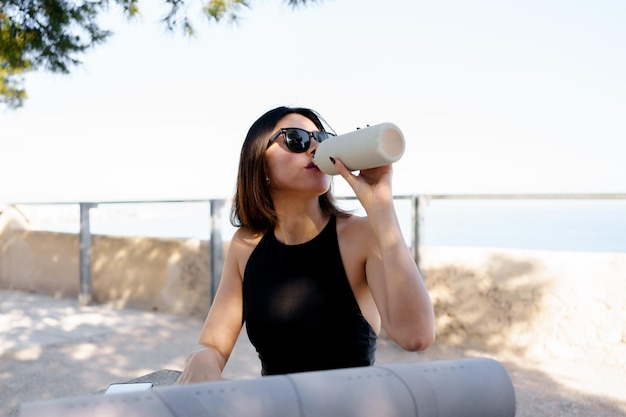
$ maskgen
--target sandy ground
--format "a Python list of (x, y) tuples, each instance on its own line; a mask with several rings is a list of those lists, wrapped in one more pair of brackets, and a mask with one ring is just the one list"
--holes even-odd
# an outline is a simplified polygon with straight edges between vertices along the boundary
[[(423, 252), (425, 280), (436, 308), (438, 337), (436, 344), (424, 353), (407, 353), (382, 337), (377, 355), (377, 364), (400, 363), (469, 357), (490, 357), (504, 364), (514, 384), (517, 402), (517, 417), (582, 416), (626, 417), (626, 255), (552, 252), (478, 250), (453, 248), (429, 248)], [(115, 310), (105, 306), (79, 307), (76, 301), (0, 290), (0, 416), (14, 416), (20, 403), (98, 392), (110, 383), (126, 381), (161, 369), (181, 369), (187, 352), (193, 349), (202, 321), (201, 317), (182, 317), (130, 310)], [(259, 362), (246, 337), (242, 335), (224, 374), (230, 379), (259, 377)]]

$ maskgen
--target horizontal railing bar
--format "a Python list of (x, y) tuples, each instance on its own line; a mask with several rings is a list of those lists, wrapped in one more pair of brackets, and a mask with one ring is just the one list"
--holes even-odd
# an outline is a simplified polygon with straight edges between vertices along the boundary
[[(462, 200), (485, 199), (530, 199), (528, 200), (537, 199), (551, 200), (564, 199), (626, 199), (626, 193), (572, 193), (554, 194), (530, 193), (528, 194), (424, 194), (402, 195), (394, 195), (393, 199), (411, 199), (417, 196), (424, 197), (428, 199), (458, 199)], [(339, 200), (357, 200), (356, 196), (334, 196)]]
[(146, 203), (150, 204), (159, 203), (209, 203), (213, 200), (229, 200), (224, 198), (217, 198), (213, 199), (188, 199), (166, 200), (130, 200), (108, 201), (75, 201), (53, 202), (22, 202), (10, 203), (7, 205), (66, 205), (79, 204), (84, 202), (88, 203), (101, 205), (112, 204), (142, 204)]
[[(626, 199), (626, 193), (531, 193), (509, 194), (425, 194), (401, 195), (393, 195), (394, 199), (411, 199), (416, 196), (420, 196), (429, 199), (453, 199), (466, 200), (489, 199), (526, 199), (530, 200), (543, 199), (547, 200), (568, 199)], [(209, 203), (214, 200), (220, 200), (227, 201), (231, 198), (208, 198), (206, 199), (181, 199), (159, 200), (128, 200), (106, 201), (80, 201), (48, 202), (20, 202), (10, 203), (7, 205), (67, 205), (85, 203), (89, 203), (101, 205), (112, 204), (143, 204), (166, 203)], [(339, 200), (357, 200), (356, 196), (334, 196)]]
[[(572, 193), (550, 194), (534, 194), (529, 194), (424, 194), (427, 198), (434, 199), (526, 199), (530, 200), (535, 199), (544, 199), (548, 200), (553, 199), (626, 199), (626, 193)], [(411, 197), (403, 197), (407, 199)]]

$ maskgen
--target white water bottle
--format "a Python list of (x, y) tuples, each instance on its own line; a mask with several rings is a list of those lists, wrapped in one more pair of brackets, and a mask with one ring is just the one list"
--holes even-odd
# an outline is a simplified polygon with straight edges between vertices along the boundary
[(402, 157), (405, 147), (404, 137), (400, 129), (392, 123), (385, 122), (327, 139), (318, 145), (314, 157), (315, 163), (320, 170), (329, 175), (337, 175), (338, 172), (330, 159), (331, 157), (340, 159), (349, 170), (354, 171), (388, 165), (397, 161)]

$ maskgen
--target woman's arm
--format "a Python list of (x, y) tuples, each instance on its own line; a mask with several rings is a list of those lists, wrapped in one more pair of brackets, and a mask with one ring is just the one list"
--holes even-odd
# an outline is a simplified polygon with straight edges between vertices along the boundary
[(223, 370), (234, 347), (242, 327), (243, 308), (242, 297), (242, 269), (241, 265), (245, 265), (253, 247), (248, 239), (244, 238), (245, 234), (240, 228), (234, 235), (229, 246), (219, 287), (204, 324), (199, 341), (201, 348), (191, 353), (187, 358), (184, 370), (176, 383), (183, 384), (201, 382), (221, 379)]
[(391, 183), (392, 175), (392, 166), (387, 166), (364, 170), (357, 176), (348, 171), (338, 159), (336, 165), (339, 172), (351, 186), (367, 213), (368, 222), (361, 229), (361, 242), (366, 242), (368, 253), (366, 263), (366, 274), (367, 282), (380, 314), (383, 325), (391, 338), (406, 350), (414, 351), (425, 349), (433, 343), (435, 338), (434, 313), (432, 304), (420, 273), (402, 234), (394, 207)]

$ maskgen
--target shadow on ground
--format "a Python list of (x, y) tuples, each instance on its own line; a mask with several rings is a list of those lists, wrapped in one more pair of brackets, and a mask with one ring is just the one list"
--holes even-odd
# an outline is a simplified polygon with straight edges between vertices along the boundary
[(123, 382), (160, 369), (182, 369), (186, 355), (195, 348), (202, 322), (199, 318), (179, 317), (132, 310), (115, 310), (102, 307), (81, 307), (73, 300), (59, 300), (38, 295), (13, 292), (2, 292), (0, 324), (0, 415), (16, 407), (21, 403), (97, 392), (114, 382)]
[(516, 259), (501, 255), (493, 255), (485, 263), (486, 267), (478, 268), (450, 265), (425, 270), (425, 279), (434, 304), (438, 341), (442, 344), (485, 350), (496, 353), (509, 352), (519, 356), (524, 356), (526, 346), (514, 342), (516, 332), (529, 331), (533, 322), (541, 313), (542, 299), (550, 283), (541, 279), (539, 272), (543, 266), (535, 260)]

